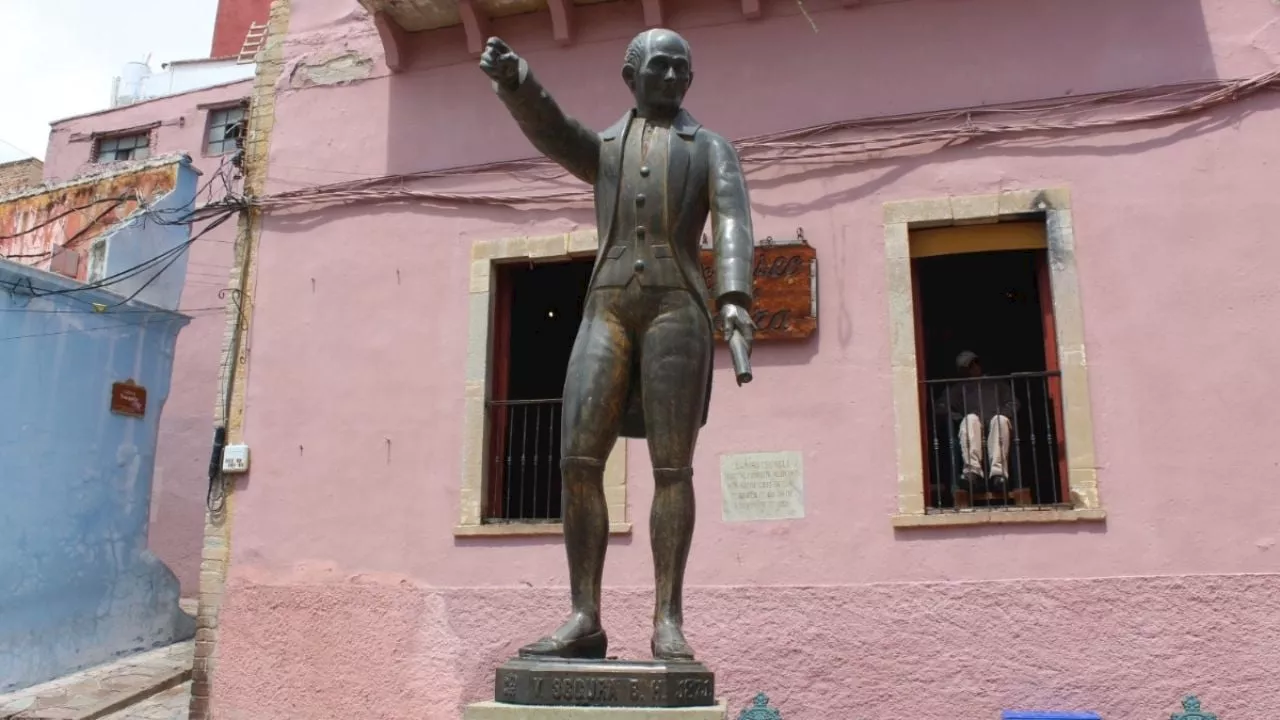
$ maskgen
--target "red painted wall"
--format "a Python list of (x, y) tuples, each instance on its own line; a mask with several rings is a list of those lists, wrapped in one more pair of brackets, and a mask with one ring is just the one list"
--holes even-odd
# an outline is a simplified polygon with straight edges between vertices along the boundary
[(239, 54), (246, 35), (252, 21), (263, 25), (268, 17), (271, 0), (219, 0), (211, 51), (211, 57), (222, 57)]

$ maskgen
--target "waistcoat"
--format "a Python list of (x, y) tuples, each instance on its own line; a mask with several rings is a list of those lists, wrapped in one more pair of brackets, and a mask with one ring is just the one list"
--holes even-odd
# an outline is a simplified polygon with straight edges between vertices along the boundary
[(685, 288), (687, 284), (673, 255), (670, 233), (671, 218), (667, 206), (668, 163), (673, 131), (666, 127), (658, 126), (647, 127), (644, 118), (635, 117), (627, 134), (623, 150), (618, 199), (614, 219), (594, 287), (623, 287), (634, 281), (646, 287), (671, 288)]

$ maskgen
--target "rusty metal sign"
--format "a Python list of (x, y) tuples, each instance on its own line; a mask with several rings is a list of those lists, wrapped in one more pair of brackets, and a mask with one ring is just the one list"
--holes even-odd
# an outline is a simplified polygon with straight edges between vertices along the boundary
[[(763, 341), (807, 338), (817, 329), (817, 265), (816, 250), (806, 242), (802, 229), (798, 230), (795, 241), (779, 242), (770, 237), (756, 243), (754, 264), (754, 304), (752, 315), (757, 328), (754, 339)], [(713, 251), (704, 245), (700, 254), (704, 281), (714, 298), (715, 275)], [(717, 326), (716, 338), (723, 341), (718, 318), (712, 307)]]
[(129, 380), (124, 382), (113, 383), (111, 397), (110, 409), (112, 413), (133, 417), (141, 418), (145, 416), (147, 395), (146, 388)]

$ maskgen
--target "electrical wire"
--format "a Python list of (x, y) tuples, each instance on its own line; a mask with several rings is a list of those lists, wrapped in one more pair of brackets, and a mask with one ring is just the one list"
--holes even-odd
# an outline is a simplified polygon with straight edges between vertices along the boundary
[[(1060, 98), (839, 122), (752, 137), (735, 142), (745, 172), (750, 173), (782, 163), (836, 163), (864, 161), (890, 151), (930, 145), (942, 147), (981, 138), (1029, 136), (1061, 132), (1086, 132), (1118, 126), (1166, 121), (1197, 114), (1280, 86), (1280, 68), (1247, 78), (1190, 82), (1093, 94), (1064, 100)], [(591, 201), (593, 194), (589, 188), (532, 194), (443, 192), (406, 189), (405, 182), (493, 174), (510, 175), (540, 173), (536, 180), (551, 181), (567, 178), (567, 172), (546, 158), (497, 162), (440, 170), (353, 179), (244, 199), (247, 205), (270, 211), (310, 205), (336, 203), (413, 201), (454, 205), (469, 204), (517, 207), (537, 204)], [(822, 139), (849, 133), (878, 133), (871, 137)], [(1161, 105), (1158, 109), (1133, 112), (1135, 107)]]
[[(151, 277), (127, 297), (113, 304), (104, 306), (108, 310), (129, 303), (167, 270), (183, 254), (179, 252), (174, 254), (172, 258), (166, 263)], [(228, 213), (209, 225), (180, 246), (184, 251), (188, 248), (203, 235), (211, 231), (230, 218), (232, 214)]]
[[(125, 201), (119, 201), (99, 214), (91, 221), (78, 230), (74, 235), (66, 240), (60, 245), (42, 253), (32, 253), (3, 256), (7, 260), (23, 259), (39, 259), (51, 256), (59, 249), (71, 246), (91, 230), (107, 215), (122, 205)], [(53, 222), (48, 221), (34, 227), (16, 234), (8, 236), (4, 239), (12, 239), (32, 232)], [(57, 217), (64, 217), (72, 211), (68, 211)], [(86, 205), (81, 208), (91, 207), (94, 205)]]
[[(100, 331), (110, 329), (115, 329), (144, 326), (153, 322), (153, 319), (148, 317), (135, 321), (128, 321), (117, 323), (101, 325), (89, 328), (75, 328), (55, 331), (0, 337), (0, 342), (4, 342), (42, 337), (48, 337)], [(164, 315), (163, 311), (156, 310), (154, 311), (146, 311), (146, 315)], [(216, 317), (210, 315), (200, 317)]]
[[(24, 283), (16, 282), (0, 282), (0, 286), (8, 286), (11, 293), (17, 292), (20, 287), (26, 287), (29, 295), (35, 298), (58, 295), (72, 295), (90, 290), (107, 288), (141, 274), (151, 267), (164, 262), (166, 268), (205, 234), (225, 221), (235, 214), (234, 210), (226, 209), (221, 216), (208, 226), (187, 240), (156, 256), (97, 281), (69, 288), (52, 289), (35, 287), (29, 280)], [(146, 282), (148, 286), (158, 276), (163, 273), (163, 269)]]
[(76, 207), (68, 208), (58, 214), (48, 218), (34, 226), (12, 234), (0, 235), (0, 241), (16, 238), (35, 231), (52, 224), (65, 217), (74, 213), (89, 209), (98, 205), (112, 202), (116, 203), (115, 207), (129, 200), (139, 200), (138, 196), (134, 192), (123, 195), (97, 199)]
[[(0, 308), (0, 312), (17, 312), (43, 314), (75, 314), (80, 315), (103, 314), (103, 311), (97, 310), (91, 307), (85, 308), (55, 309), (17, 307), (15, 308)], [(186, 308), (177, 308), (171, 312), (186, 314), (215, 311), (222, 312), (226, 310), (225, 306), (207, 306), (209, 307)], [(125, 309), (111, 311), (104, 314), (113, 315), (138, 314), (153, 314), (166, 311), (151, 309)]]
[[(10, 260), (38, 260), (51, 256), (60, 249), (70, 247), (108, 214), (127, 202), (132, 201), (137, 203), (141, 211), (133, 211), (125, 220), (148, 219), (163, 225), (185, 224), (219, 216), (226, 210), (244, 207), (244, 201), (232, 191), (228, 175), (230, 155), (223, 158), (218, 167), (195, 193), (196, 199), (212, 188), (214, 182), (220, 179), (226, 192), (223, 198), (189, 210), (185, 207), (160, 209), (148, 207), (145, 199), (133, 192), (113, 197), (100, 198), (78, 206), (69, 208), (33, 226), (11, 234), (0, 236), (0, 241), (13, 239), (36, 232), (72, 214), (109, 202), (114, 204), (83, 227), (72, 237), (44, 252), (0, 256)], [(186, 213), (174, 220), (165, 216), (179, 213)]]

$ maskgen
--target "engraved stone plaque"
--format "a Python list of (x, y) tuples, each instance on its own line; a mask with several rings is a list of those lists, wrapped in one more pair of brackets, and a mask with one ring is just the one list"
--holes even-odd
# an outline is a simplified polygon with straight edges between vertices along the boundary
[(796, 519), (804, 517), (803, 463), (801, 453), (796, 451), (721, 455), (722, 507), (723, 519), (728, 522), (762, 520)]
[(519, 705), (557, 705), (562, 706), (667, 708), (712, 706), (716, 704), (714, 674), (703, 664), (695, 662), (539, 659), (514, 658), (499, 668), (495, 678), (495, 701)]

